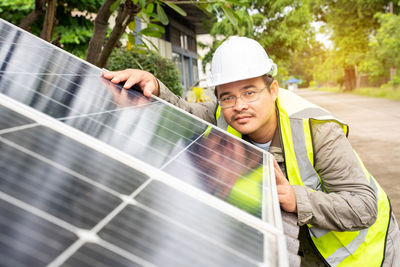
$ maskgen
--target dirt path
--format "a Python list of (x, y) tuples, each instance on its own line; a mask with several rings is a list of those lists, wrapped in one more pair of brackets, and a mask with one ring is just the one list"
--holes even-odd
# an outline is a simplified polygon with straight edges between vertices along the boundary
[(389, 196), (396, 217), (399, 222), (400, 218), (400, 101), (382, 99), (365, 97), (347, 94), (323, 92), (303, 90), (298, 90), (296, 93), (312, 102), (325, 108), (350, 125), (349, 140), (362, 159), (367, 168), (378, 181)]

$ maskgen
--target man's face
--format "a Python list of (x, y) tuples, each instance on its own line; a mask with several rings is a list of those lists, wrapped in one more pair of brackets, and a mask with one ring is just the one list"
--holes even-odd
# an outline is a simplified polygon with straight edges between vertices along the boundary
[(271, 93), (267, 88), (259, 93), (259, 99), (253, 102), (247, 103), (242, 100), (239, 97), (241, 93), (251, 87), (255, 88), (259, 90), (265, 87), (265, 80), (261, 77), (254, 78), (243, 80), (217, 86), (217, 94), (219, 99), (224, 96), (236, 96), (236, 104), (230, 108), (223, 108), (222, 112), (227, 123), (242, 134), (248, 135), (256, 142), (263, 143), (271, 140), (276, 128), (276, 120), (275, 101), (278, 93), (279, 87), (275, 80), (271, 85)]

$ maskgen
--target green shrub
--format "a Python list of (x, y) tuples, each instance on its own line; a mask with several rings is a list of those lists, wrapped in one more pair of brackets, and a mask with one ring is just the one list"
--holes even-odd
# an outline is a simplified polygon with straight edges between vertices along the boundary
[(116, 70), (121, 70), (129, 68), (133, 68), (145, 70), (150, 72), (153, 74), (161, 81), (175, 94), (181, 96), (183, 91), (180, 75), (173, 61), (162, 57), (152, 51), (148, 51), (145, 53), (141, 53), (129, 51), (125, 48), (116, 48), (108, 60), (107, 66), (106, 68), (111, 71)]

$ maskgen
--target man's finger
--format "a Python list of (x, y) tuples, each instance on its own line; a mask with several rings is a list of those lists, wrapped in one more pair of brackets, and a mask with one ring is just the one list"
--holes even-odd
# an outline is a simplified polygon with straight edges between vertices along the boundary
[(147, 97), (151, 97), (154, 92), (155, 92), (155, 87), (154, 89), (155, 85), (151, 82), (150, 81), (146, 82), (143, 86), (143, 94)]
[(111, 82), (115, 83), (124, 82), (122, 81), (127, 81), (132, 74), (133, 70), (129, 69), (126, 70), (120, 71), (118, 71), (113, 73), (113, 77), (111, 78)]
[(112, 79), (114, 76), (115, 75), (114, 72), (106, 71), (108, 72), (104, 72), (103, 71), (102, 76), (107, 79)]
[(283, 174), (277, 162), (274, 157), (273, 161), (275, 176), (277, 185), (284, 184), (289, 184), (289, 183)]
[(139, 82), (139, 78), (136, 76), (129, 76), (124, 85), (123, 86), (124, 89), (129, 89), (133, 86)]

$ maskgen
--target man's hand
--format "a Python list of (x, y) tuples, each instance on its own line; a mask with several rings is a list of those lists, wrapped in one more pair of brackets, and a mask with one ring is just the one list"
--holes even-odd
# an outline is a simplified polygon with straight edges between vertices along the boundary
[(297, 212), (296, 196), (295, 195), (293, 187), (290, 184), (283, 174), (278, 164), (274, 158), (274, 166), (276, 182), (278, 195), (279, 202), (283, 210), (284, 210), (288, 212)]
[(122, 88), (128, 89), (137, 84), (143, 92), (144, 95), (150, 98), (152, 94), (158, 96), (160, 95), (159, 89), (159, 85), (157, 80), (154, 75), (146, 71), (135, 69), (127, 69), (122, 71), (110, 72), (103, 72), (102, 75), (104, 78), (108, 79), (112, 82), (117, 84), (121, 82), (125, 82)]

